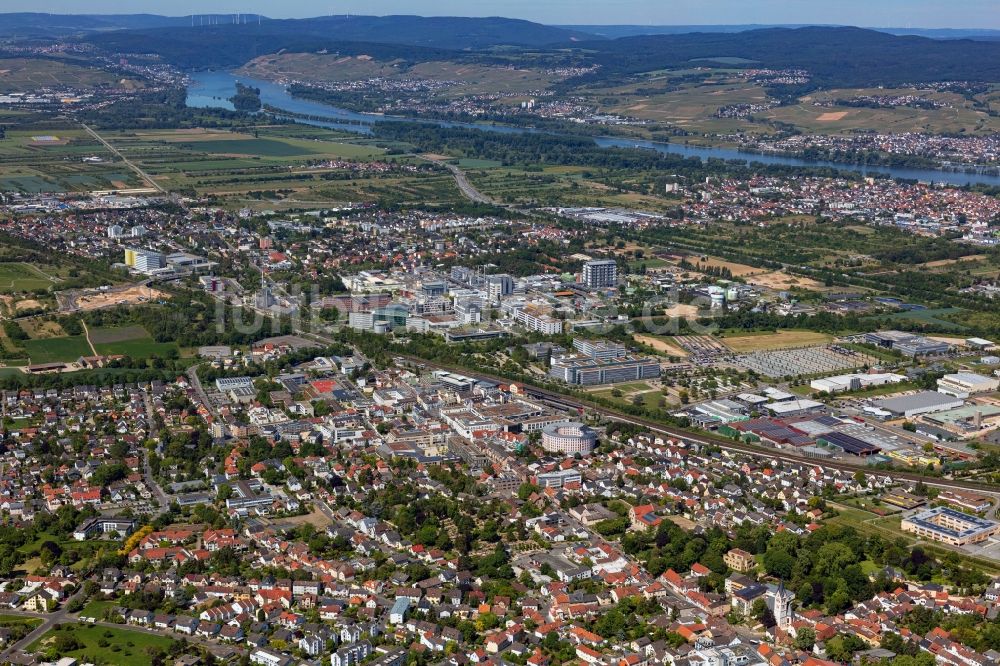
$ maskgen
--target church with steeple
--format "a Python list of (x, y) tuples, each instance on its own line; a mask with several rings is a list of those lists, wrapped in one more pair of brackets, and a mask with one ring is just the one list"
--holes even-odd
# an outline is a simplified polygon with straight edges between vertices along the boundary
[(768, 606), (771, 611), (775, 621), (775, 626), (783, 630), (787, 630), (791, 625), (793, 618), (792, 604), (795, 598), (794, 594), (787, 590), (782, 580), (777, 587), (769, 586), (767, 597)]

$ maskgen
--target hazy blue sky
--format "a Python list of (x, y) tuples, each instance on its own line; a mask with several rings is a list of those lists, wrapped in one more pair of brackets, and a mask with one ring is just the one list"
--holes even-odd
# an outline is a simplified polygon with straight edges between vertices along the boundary
[(1000, 12), (997, 0), (580, 0), (342, 0), (330, 1), (308, 0), (207, 0), (3, 0), (0, 5), (4, 11), (45, 11), (57, 13), (132, 13), (145, 12), (174, 15), (204, 12), (256, 12), (275, 17), (312, 16), (337, 13), (448, 15), (467, 16), (509, 16), (549, 23), (578, 24), (617, 23), (662, 24), (811, 23), (847, 24), (878, 27), (1000, 27)]

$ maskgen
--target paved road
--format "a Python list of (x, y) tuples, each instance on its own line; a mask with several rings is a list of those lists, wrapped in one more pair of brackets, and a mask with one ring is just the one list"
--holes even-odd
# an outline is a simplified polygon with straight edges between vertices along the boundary
[(127, 166), (138, 175), (149, 185), (158, 191), (163, 194), (167, 194), (166, 190), (159, 185), (156, 181), (143, 170), (124, 156), (120, 151), (107, 141), (94, 130), (86, 124), (81, 125), (87, 132)]
[(8, 610), (3, 612), (8, 614), (23, 615), (29, 617), (36, 617), (44, 620), (40, 625), (21, 640), (7, 647), (0, 655), (0, 661), (7, 661), (10, 656), (17, 651), (23, 650), (46, 633), (56, 624), (71, 618), (73, 614), (68, 611), (71, 602), (84, 594), (82, 580), (79, 585), (79, 589), (64, 602), (61, 608), (52, 613), (41, 614), (39, 613), (21, 612)]
[(103, 621), (99, 621), (92, 623), (86, 623), (114, 629), (125, 629), (146, 634), (170, 638), (175, 640), (182, 639), (189, 643), (203, 646), (207, 648), (211, 651), (231, 647), (235, 647), (241, 654), (245, 651), (236, 645), (226, 645), (203, 637), (195, 636), (190, 636), (170, 630), (161, 630), (153, 628), (149, 628), (133, 625), (125, 625)]
[(457, 166), (445, 160), (440, 160), (425, 156), (422, 156), (423, 159), (443, 166), (451, 172), (462, 194), (468, 199), (476, 203), (495, 205), (499, 205), (496, 201), (481, 192), (472, 185), (468, 180), (464, 171)]
[[(0, 655), (0, 661), (7, 661), (15, 652), (23, 652), (35, 641), (42, 637), (56, 624), (66, 622), (78, 622), (78, 614), (69, 612), (66, 608), (70, 604), (68, 599), (61, 609), (53, 613), (36, 613), (27, 611), (11, 610), (4, 610), (4, 614), (25, 617), (37, 618), (43, 620), (42, 624), (21, 640), (5, 649)], [(169, 630), (161, 630), (131, 625), (125, 625), (103, 621), (87, 622), (88, 625), (95, 625), (115, 629), (124, 629), (141, 633), (175, 639), (182, 639), (191, 644), (200, 645), (212, 651), (223, 650), (234, 646), (241, 654), (245, 650), (237, 646), (225, 645), (219, 642), (196, 636), (189, 636)], [(81, 582), (80, 589), (69, 600), (76, 598), (83, 594), (83, 587)]]
[[(910, 481), (922, 481), (926, 486), (980, 491), (994, 497), (998, 492), (997, 487), (978, 482), (930, 477), (897, 470), (874, 470), (863, 462), (835, 461), (804, 456), (785, 449), (766, 449), (745, 444), (706, 433), (702, 434), (667, 426), (653, 420), (630, 416), (614, 410), (582, 402), (562, 394), (518, 381), (526, 394), (564, 408), (583, 410), (603, 416), (608, 419), (644, 427), (653, 432), (688, 442), (754, 456), (807, 465), (814, 465), (847, 471), (863, 470), (870, 474), (888, 474), (895, 478)], [(461, 367), (438, 363), (403, 354), (395, 354), (427, 367), (459, 373), (470, 377), (502, 382), (511, 381), (492, 375), (471, 371)]]
[(337, 519), (334, 511), (323, 499), (316, 497), (313, 502), (314, 506), (327, 518), (332, 522), (336, 522)]
[(216, 408), (209, 399), (203, 387), (197, 374), (197, 365), (188, 368), (187, 375), (198, 398), (210, 412), (214, 418), (218, 418), (218, 414)]
[[(170, 502), (168, 497), (161, 487), (156, 481), (151, 468), (150, 461), (150, 451), (143, 451), (143, 458), (144, 467), (143, 474), (144, 482), (156, 498), (159, 504), (158, 514), (164, 513), (168, 510)], [(155, 426), (155, 412), (149, 391), (143, 391), (144, 402), (147, 415), (147, 429), (150, 434)]]
[[(863, 471), (873, 474), (886, 473), (897, 479), (923, 483), (931, 487), (971, 490), (987, 493), (991, 497), (996, 497), (998, 493), (997, 486), (973, 481), (936, 478), (893, 469), (888, 471), (874, 470), (862, 461), (856, 462), (815, 458), (801, 455), (786, 449), (769, 449), (750, 445), (706, 433), (694, 433), (688, 430), (667, 426), (653, 420), (630, 416), (612, 409), (585, 403), (560, 393), (518, 381), (525, 394), (564, 409), (575, 409), (601, 415), (608, 419), (644, 427), (655, 433), (688, 442), (767, 459), (806, 465), (814, 465), (845, 471)], [(427, 367), (455, 372), (475, 378), (505, 383), (511, 380), (484, 373), (471, 371), (463, 367), (439, 363), (404, 354), (396, 355)], [(315, 333), (300, 332), (299, 334), (329, 344), (336, 343), (331, 338)]]

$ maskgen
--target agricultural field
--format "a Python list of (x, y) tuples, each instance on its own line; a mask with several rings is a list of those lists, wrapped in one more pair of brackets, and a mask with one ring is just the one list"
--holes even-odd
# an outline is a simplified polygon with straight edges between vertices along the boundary
[(507, 167), (473, 169), (466, 172), (470, 182), (480, 191), (498, 201), (516, 205), (535, 205), (542, 203), (547, 206), (582, 206), (631, 208), (653, 211), (667, 211), (677, 204), (660, 197), (616, 190), (586, 175), (589, 170), (582, 167), (560, 166), (544, 166), (541, 171)]
[[(989, 133), (1000, 131), (1000, 119), (992, 117), (983, 110), (973, 108), (973, 102), (958, 94), (911, 88), (894, 89), (840, 89), (821, 91), (800, 98), (799, 104), (775, 108), (757, 115), (764, 118), (792, 124), (806, 132), (835, 134), (871, 130), (888, 133), (923, 132), (939, 134), (964, 133)], [(912, 96), (931, 100), (944, 106), (930, 109), (909, 107), (883, 108), (872, 108), (849, 106), (816, 106), (817, 102), (827, 104), (860, 96)]]
[(645, 95), (636, 93), (626, 94), (604, 111), (689, 129), (723, 132), (732, 127), (747, 124), (739, 120), (715, 118), (715, 114), (722, 107), (738, 104), (762, 104), (768, 102), (768, 95), (762, 86), (739, 82), (685, 86), (678, 89), (656, 94)]
[(144, 328), (136, 326), (98, 328), (88, 329), (84, 335), (68, 335), (58, 322), (48, 319), (34, 318), (19, 320), (19, 325), (31, 339), (14, 342), (6, 336), (6, 331), (0, 329), (0, 342), (12, 354), (22, 353), (30, 359), (30, 364), (55, 363), (59, 362), (68, 363), (74, 362), (80, 358), (95, 355), (122, 355), (137, 359), (144, 359), (152, 357), (175, 358), (181, 356), (181, 350), (175, 342), (156, 342)]
[(96, 328), (89, 329), (89, 335), (91, 342), (97, 345), (104, 345), (113, 344), (149, 338), (149, 334), (143, 327), (136, 325), (136, 326)]
[(262, 56), (247, 63), (236, 72), (240, 75), (265, 80), (273, 80), (288, 77), (320, 83), (395, 76), (400, 73), (403, 60), (377, 60), (364, 56), (345, 56), (299, 53), (287, 53)]
[[(109, 72), (64, 60), (24, 58), (0, 58), (0, 93), (29, 92), (42, 88), (64, 87), (83, 88), (93, 88), (117, 84), (121, 77)], [(138, 86), (138, 81), (130, 81), (129, 85)]]
[(796, 275), (791, 275), (784, 271), (776, 271), (760, 274), (756, 274), (745, 279), (749, 285), (761, 286), (769, 289), (782, 291), (797, 288), (816, 290), (821, 289), (822, 285), (815, 280), (810, 278)]
[(446, 86), (437, 93), (441, 97), (490, 93), (500, 90), (527, 93), (547, 88), (557, 79), (554, 75), (528, 68), (509, 68), (470, 63), (442, 61), (419, 62), (411, 66), (400, 60), (377, 60), (367, 56), (348, 56), (300, 53), (289, 53), (260, 57), (244, 65), (238, 72), (243, 75), (266, 80), (292, 80), (317, 83), (327, 83), (375, 78), (402, 79), (417, 79), (448, 84), (453, 83), (461, 85)]
[(967, 328), (963, 325), (949, 320), (944, 317), (958, 315), (964, 312), (961, 308), (937, 308), (935, 309), (921, 309), (904, 311), (890, 314), (882, 317), (892, 321), (897, 320), (929, 325), (933, 325), (948, 330), (960, 331)]
[(23, 346), (30, 358), (32, 364), (56, 363), (61, 362), (68, 363), (73, 362), (82, 357), (91, 356), (93, 352), (84, 336), (78, 335), (24, 341)]
[(952, 259), (945, 259), (926, 262), (919, 265), (925, 268), (932, 268), (932, 269), (953, 267), (958, 264), (962, 264), (961, 269), (975, 268), (975, 266), (968, 266), (969, 263), (978, 264), (989, 258), (989, 255), (983, 254), (974, 254)]
[(814, 346), (829, 343), (834, 338), (830, 335), (804, 330), (781, 330), (771, 333), (720, 337), (723, 343), (735, 352), (740, 353), (767, 350)]
[(740, 278), (754, 275), (758, 275), (769, 272), (768, 270), (715, 257), (707, 256), (698, 258), (688, 258), (689, 261), (700, 267), (716, 269), (724, 269), (729, 271), (733, 277)]
[(652, 335), (636, 334), (632, 337), (636, 342), (650, 347), (661, 354), (682, 358), (687, 358), (688, 353), (673, 341), (670, 337)]
[(0, 293), (10, 293), (34, 291), (49, 288), (56, 281), (31, 264), (20, 262), (0, 263)]
[[(493, 160), (468, 158), (463, 158), (454, 162), (462, 169), (479, 169), (494, 168), (502, 166), (501, 162)], [(447, 156), (434, 156), (437, 157), (443, 157), (448, 160)], [(431, 158), (431, 156), (426, 157)]]
[[(226, 197), (244, 205), (263, 206), (265, 201), (284, 201), (312, 205), (319, 201), (355, 201), (399, 188), (401, 201), (407, 194), (406, 185), (435, 177), (435, 173), (372, 173), (322, 166), (331, 161), (363, 162), (385, 159), (386, 150), (367, 139), (324, 129), (300, 126), (259, 127), (251, 134), (206, 130), (162, 130), (107, 133), (106, 138), (127, 157), (152, 176), (158, 184), (169, 190)], [(417, 200), (437, 200), (418, 185), (413, 193)], [(394, 156), (389, 160), (410, 164), (413, 158)], [(444, 198), (457, 200), (459, 194), (456, 188)]]
[(270, 139), (250, 138), (232, 138), (226, 139), (208, 140), (179, 144), (180, 148), (184, 150), (218, 154), (228, 157), (276, 157), (280, 158), (312, 156), (322, 152), (309, 146), (296, 145), (290, 142)]
[[(59, 630), (54, 629), (48, 632), (28, 647), (29, 652), (41, 653), (58, 652), (57, 657), (77, 657), (81, 662), (100, 663), (113, 663), (122, 666), (147, 666), (150, 662), (149, 649), (168, 650), (173, 642), (171, 638), (124, 628), (73, 624), (64, 624)], [(56, 645), (71, 638), (78, 648), (71, 650), (60, 650)]]
[(629, 260), (628, 265), (633, 270), (640, 270), (644, 269), (649, 270), (655, 270), (670, 266), (669, 262), (663, 259), (656, 257), (643, 257)]
[(18, 320), (19, 327), (32, 339), (48, 339), (52, 338), (65, 337), (67, 334), (58, 322), (51, 320), (38, 318)]
[(111, 328), (97, 328), (89, 330), (89, 337), (97, 353), (101, 355), (124, 355), (134, 358), (146, 358), (154, 356), (164, 357), (168, 355), (181, 353), (178, 346), (175, 342), (158, 343), (154, 341), (147, 331), (139, 326)]
[[(771, 101), (764, 86), (733, 76), (733, 70), (688, 69), (653, 72), (638, 83), (608, 88), (583, 89), (579, 92), (585, 95), (604, 112), (619, 114), (700, 132), (726, 134), (736, 132), (765, 135), (775, 131), (765, 123), (775, 121), (793, 125), (803, 132), (821, 134), (844, 134), (862, 131), (873, 131), (889, 133), (922, 132), (941, 134), (975, 133), (984, 134), (1000, 131), (1000, 121), (986, 112), (984, 105), (989, 103), (989, 95), (978, 95), (972, 100), (956, 93), (910, 88), (888, 89), (838, 89), (815, 92), (800, 98), (797, 103), (755, 112), (752, 119), (720, 118), (715, 115), (721, 107), (740, 104), (764, 104)], [(903, 106), (892, 108), (870, 108), (836, 103), (861, 96), (912, 96), (933, 101), (941, 106), (934, 108), (918, 108)], [(745, 64), (712, 59), (723, 64)], [(702, 80), (689, 80), (693, 76)]]
[[(461, 193), (451, 175), (443, 173), (419, 176), (368, 178), (352, 181), (333, 181), (325, 183), (308, 192), (308, 195), (319, 196), (320, 200), (345, 201), (353, 201), (379, 199), (383, 202), (405, 204), (446, 204), (464, 201)], [(302, 201), (304, 196), (296, 196), (294, 200)]]
[(8, 127), (6, 139), (0, 140), (0, 190), (24, 193), (55, 192), (70, 192), (121, 189), (142, 186), (141, 182), (126, 166), (116, 161), (106, 148), (78, 127), (62, 127), (44, 130), (20, 129), (15, 124)]

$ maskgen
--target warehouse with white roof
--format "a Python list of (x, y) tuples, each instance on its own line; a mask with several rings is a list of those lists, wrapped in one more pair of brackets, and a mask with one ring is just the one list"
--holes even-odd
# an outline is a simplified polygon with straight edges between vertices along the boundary
[(812, 380), (809, 387), (815, 391), (824, 392), (831, 394), (902, 382), (906, 378), (902, 375), (891, 373), (852, 373)]
[(924, 391), (919, 393), (878, 401), (875, 406), (890, 413), (896, 417), (908, 417), (960, 408), (964, 405), (964, 400), (938, 392)]
[(938, 391), (950, 395), (960, 398), (966, 398), (972, 395), (997, 391), (1000, 386), (1000, 380), (990, 377), (970, 372), (959, 372), (952, 374), (947, 374), (937, 380)]

